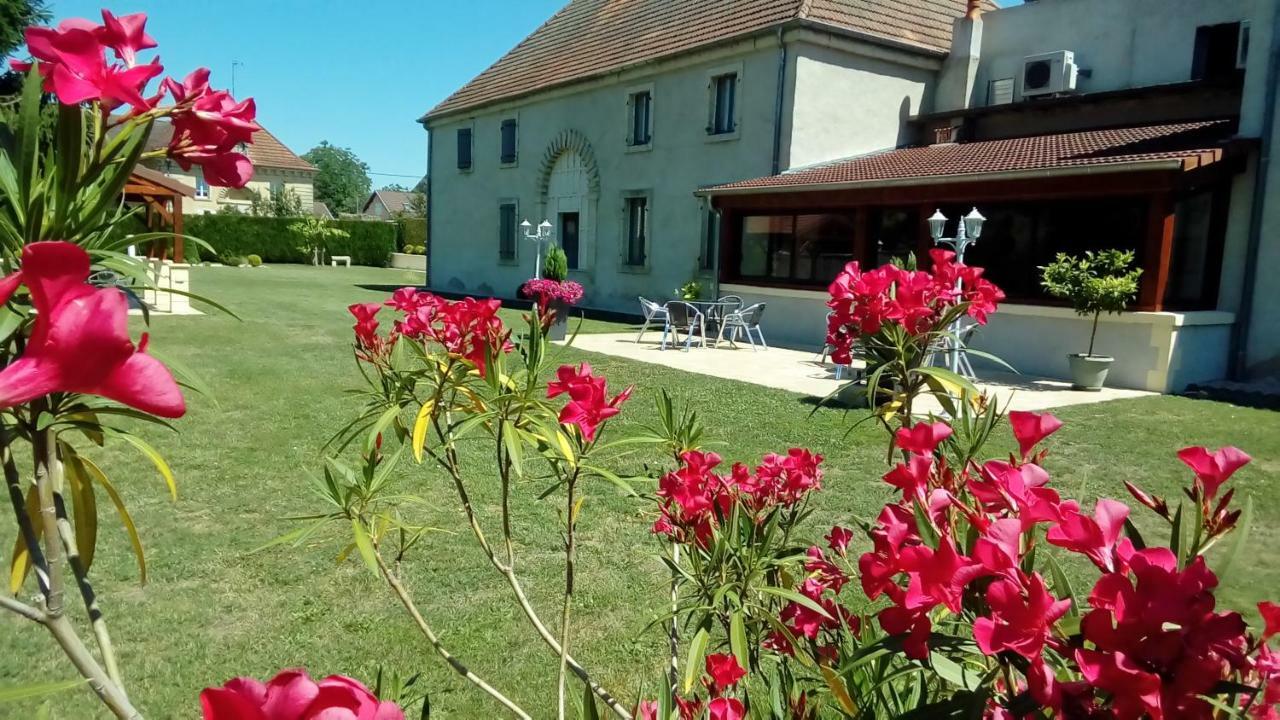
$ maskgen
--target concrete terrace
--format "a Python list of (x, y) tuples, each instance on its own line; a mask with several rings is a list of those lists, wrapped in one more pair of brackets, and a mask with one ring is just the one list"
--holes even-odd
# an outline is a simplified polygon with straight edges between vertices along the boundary
[[(821, 362), (818, 353), (774, 347), (753, 351), (749, 345), (740, 344), (735, 348), (726, 342), (715, 348), (711, 342), (705, 349), (695, 344), (687, 353), (681, 346), (662, 350), (659, 345), (661, 329), (647, 332), (642, 342), (636, 343), (636, 333), (579, 334), (573, 344), (578, 349), (659, 365), (682, 371), (728, 379), (784, 390), (812, 397), (825, 398), (849, 380), (837, 380), (832, 364)], [(1068, 383), (1060, 380), (1008, 373), (981, 372), (978, 385), (1004, 407), (1015, 410), (1040, 411), (1069, 406), (1149, 396), (1156, 393), (1134, 390), (1106, 388), (1100, 392), (1073, 391)], [(939, 411), (939, 406), (930, 399), (920, 408), (922, 412)]]

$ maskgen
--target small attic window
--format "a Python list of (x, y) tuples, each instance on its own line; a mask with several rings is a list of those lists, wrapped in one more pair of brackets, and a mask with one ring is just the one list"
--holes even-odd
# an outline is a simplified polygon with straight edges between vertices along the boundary
[(1191, 79), (1199, 81), (1221, 81), (1238, 77), (1243, 68), (1247, 53), (1247, 25), (1239, 22), (1199, 26), (1196, 31)]

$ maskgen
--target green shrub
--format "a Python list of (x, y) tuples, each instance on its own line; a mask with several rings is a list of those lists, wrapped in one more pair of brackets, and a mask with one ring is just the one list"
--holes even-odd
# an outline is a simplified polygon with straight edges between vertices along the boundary
[(563, 281), (567, 279), (568, 273), (568, 266), (567, 257), (563, 249), (558, 246), (553, 246), (548, 250), (543, 267), (543, 277), (552, 280)]
[(424, 248), (427, 243), (427, 224), (425, 218), (413, 217), (404, 217), (396, 221), (398, 240), (398, 247), (404, 248), (407, 253), (408, 248)]
[[(312, 263), (309, 242), (295, 226), (300, 220), (296, 218), (277, 218), (224, 214), (185, 216), (185, 233), (209, 243), (216, 257), (227, 264), (250, 253), (258, 254), (265, 263)], [(350, 255), (353, 264), (385, 267), (396, 246), (397, 226), (393, 223), (357, 221), (324, 221), (325, 225), (347, 232), (348, 237), (323, 240), (325, 255)]]
[(248, 264), (252, 267), (256, 267), (261, 266), (263, 262), (260, 256), (256, 254), (249, 254), (246, 258)]
[(248, 259), (244, 256), (233, 256), (225, 259), (225, 264), (234, 267), (241, 267), (248, 264)]

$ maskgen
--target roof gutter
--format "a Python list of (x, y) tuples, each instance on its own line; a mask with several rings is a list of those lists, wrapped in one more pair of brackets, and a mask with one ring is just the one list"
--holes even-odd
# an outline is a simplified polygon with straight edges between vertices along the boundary
[(977, 181), (1018, 180), (1096, 175), (1106, 175), (1135, 172), (1175, 171), (1183, 169), (1183, 160), (1175, 158), (1137, 161), (1092, 166), (960, 174), (829, 183), (814, 183), (791, 185), (776, 185), (718, 189), (713, 187), (697, 189), (694, 194), (701, 197), (754, 195), (868, 189), (892, 187), (908, 187), (938, 185)]
[(1232, 379), (1241, 380), (1247, 375), (1249, 342), (1261, 249), (1261, 237), (1268, 191), (1268, 177), (1271, 164), (1271, 154), (1276, 127), (1277, 85), (1280, 81), (1280, 4), (1273, 4), (1273, 26), (1266, 74), (1261, 146), (1257, 165), (1241, 291), (1241, 301), (1231, 339), (1230, 374)]
[(422, 125), (427, 134), (426, 212), (426, 241), (427, 247), (426, 254), (427, 260), (423, 280), (423, 287), (431, 287), (430, 274), (433, 263), (431, 259), (434, 244), (433, 240), (434, 234), (432, 228), (434, 216), (432, 209), (433, 200), (432, 173), (433, 138), (434, 134), (424, 121), (419, 121)]

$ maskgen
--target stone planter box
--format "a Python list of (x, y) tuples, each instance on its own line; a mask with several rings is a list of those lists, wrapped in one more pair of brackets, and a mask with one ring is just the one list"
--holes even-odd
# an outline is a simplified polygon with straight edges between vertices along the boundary
[(427, 265), (427, 257), (423, 255), (400, 253), (391, 253), (391, 268), (415, 270), (425, 272)]

